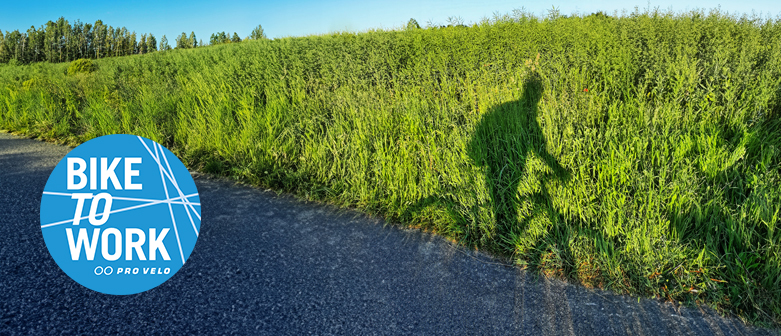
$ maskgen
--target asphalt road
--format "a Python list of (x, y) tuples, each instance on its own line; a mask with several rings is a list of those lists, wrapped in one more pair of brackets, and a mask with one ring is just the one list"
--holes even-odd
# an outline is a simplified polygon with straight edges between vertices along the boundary
[(201, 199), (203, 219), (199, 240), (185, 266), (167, 282), (147, 292), (126, 296), (105, 295), (82, 287), (59, 269), (45, 247), (39, 223), (40, 197), (51, 170), (70, 148), (0, 133), (0, 334), (252, 334), (285, 335), (317, 334), (364, 335), (379, 334), (452, 335), (456, 334), (591, 335), (772, 335), (771, 331), (748, 327), (736, 318), (724, 318), (706, 308), (676, 306), (654, 300), (629, 297), (541, 278), (521, 270), (497, 264), (488, 256), (459, 248), (441, 238), (414, 230), (405, 230), (357, 212), (307, 202), (218, 179), (195, 175)]

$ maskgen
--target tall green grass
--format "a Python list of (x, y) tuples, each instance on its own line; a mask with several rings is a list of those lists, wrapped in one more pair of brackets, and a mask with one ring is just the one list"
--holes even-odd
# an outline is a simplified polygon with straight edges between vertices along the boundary
[(730, 16), (717, 11), (676, 14), (651, 11), (614, 17), (601, 16), (539, 18), (521, 13), (487, 20), (473, 26), (338, 34), (245, 43), (98, 60), (94, 72), (65, 75), (69, 64), (40, 64), (0, 67), (0, 128), (73, 143), (112, 133), (132, 133), (158, 141), (174, 151), (190, 167), (380, 214), (395, 221), (432, 230), (470, 246), (508, 256), (524, 267), (594, 286), (669, 300), (710, 303), (754, 322), (781, 324), (781, 72), (781, 22), (767, 19)]

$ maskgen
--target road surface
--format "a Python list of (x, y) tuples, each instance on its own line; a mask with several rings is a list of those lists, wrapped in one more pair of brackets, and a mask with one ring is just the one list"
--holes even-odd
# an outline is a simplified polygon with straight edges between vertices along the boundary
[(502, 265), (485, 255), (457, 247), (440, 237), (415, 230), (406, 230), (352, 210), (342, 210), (326, 205), (302, 202), (293, 198), (201, 175), (194, 176), (201, 198), (203, 219), (199, 240), (185, 266), (167, 282), (147, 292), (126, 296), (105, 295), (82, 287), (59, 269), (45, 247), (39, 223), (39, 209), (42, 192), (51, 170), (71, 148), (0, 133), (0, 334), (164, 334), (371, 335), (375, 334), (466, 335), (773, 335), (771, 331), (749, 327), (735, 318), (724, 318), (707, 308), (679, 307), (654, 300), (629, 297), (537, 277), (520, 269)]

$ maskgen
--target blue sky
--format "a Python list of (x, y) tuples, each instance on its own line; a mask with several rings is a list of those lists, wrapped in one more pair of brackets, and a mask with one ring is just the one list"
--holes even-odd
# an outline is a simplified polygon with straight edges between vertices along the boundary
[(713, 8), (720, 5), (722, 10), (749, 14), (753, 11), (776, 17), (781, 13), (781, 1), (733, 1), (656, 0), (556, 1), (520, 1), (490, 0), (486, 1), (442, 0), (357, 1), (353, 0), (325, 1), (294, 0), (288, 1), (207, 1), (201, 0), (165, 1), (134, 0), (121, 2), (105, 1), (65, 1), (41, 0), (37, 1), (15, 1), (3, 4), (0, 14), (0, 30), (26, 30), (32, 25), (38, 27), (48, 21), (63, 16), (71, 22), (79, 19), (83, 22), (93, 22), (99, 18), (107, 25), (122, 26), (138, 33), (153, 33), (158, 39), (165, 34), (171, 41), (182, 32), (194, 31), (199, 39), (208, 41), (210, 34), (219, 31), (236, 32), (242, 37), (248, 36), (254, 27), (261, 23), (268, 37), (300, 36), (341, 31), (362, 31), (373, 28), (391, 28), (403, 26), (410, 18), (414, 18), (422, 25), (431, 22), (438, 24), (445, 24), (449, 16), (460, 16), (466, 23), (477, 22), (496, 13), (509, 13), (514, 9), (522, 7), (535, 14), (542, 15), (555, 5), (562, 14), (589, 13), (601, 10), (608, 12), (625, 9), (631, 11), (634, 7), (645, 8), (649, 6), (682, 11), (698, 8)]

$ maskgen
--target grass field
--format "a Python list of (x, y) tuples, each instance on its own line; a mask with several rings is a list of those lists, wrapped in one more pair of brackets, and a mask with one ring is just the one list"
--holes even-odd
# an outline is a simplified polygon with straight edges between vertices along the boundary
[(601, 15), (539, 18), (522, 13), (487, 20), (473, 26), (350, 33), (248, 42), (94, 61), (95, 71), (68, 71), (69, 64), (0, 65), (0, 128), (74, 144), (105, 134), (130, 133), (156, 140), (176, 153), (189, 167), (316, 199), (360, 208), (397, 222), (437, 232), (467, 246), (506, 256), (534, 271), (616, 291), (677, 301), (708, 303), (756, 323), (779, 326), (781, 316), (781, 21), (729, 16), (716, 11), (675, 14), (651, 11), (612, 17)]

